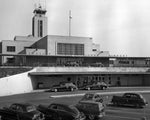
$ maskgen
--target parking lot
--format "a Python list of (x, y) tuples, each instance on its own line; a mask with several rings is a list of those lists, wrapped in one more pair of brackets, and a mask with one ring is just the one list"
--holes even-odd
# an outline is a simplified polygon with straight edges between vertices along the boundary
[[(104, 103), (106, 107), (105, 112), (106, 110), (106, 115), (104, 118), (104, 120), (140, 120), (144, 117), (147, 119), (145, 120), (150, 120), (150, 105), (149, 105), (144, 108), (123, 107), (120, 106), (120, 107), (109, 105), (110, 102), (113, 95), (116, 94), (128, 91), (137, 92), (142, 91), (141, 95), (142, 94), (145, 97), (149, 104), (150, 102), (150, 88), (147, 87), (143, 88), (127, 88), (123, 87), (125, 88), (109, 88), (108, 90), (104, 90), (92, 91), (95, 92), (101, 93), (104, 100)], [(53, 102), (60, 103), (75, 104), (81, 99), (84, 94), (85, 93), (90, 91), (84, 91), (66, 92), (56, 92), (58, 93), (52, 92), (34, 91), (33, 93), (23, 94), (10, 96), (4, 97), (0, 97), (0, 107), (2, 107), (10, 105), (11, 103), (22, 102), (28, 102), (37, 105), (42, 104), (47, 105)]]

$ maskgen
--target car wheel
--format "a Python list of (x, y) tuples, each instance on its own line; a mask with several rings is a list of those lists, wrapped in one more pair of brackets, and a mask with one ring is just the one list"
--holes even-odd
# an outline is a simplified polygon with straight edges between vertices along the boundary
[(63, 120), (62, 117), (58, 117), (58, 120)]
[(55, 89), (54, 88), (54, 92), (57, 92), (59, 90)]
[(74, 91), (73, 87), (72, 89), (71, 87), (71, 91)]
[(87, 90), (90, 90), (90, 87), (88, 87)]
[(118, 105), (117, 102), (113, 102), (113, 105), (116, 106)]
[(87, 117), (91, 120), (94, 120), (95, 116), (94, 115), (90, 115)]
[(136, 108), (140, 108), (142, 107), (138, 104), (136, 104), (135, 106)]
[(105, 91), (107, 87), (104, 87)]

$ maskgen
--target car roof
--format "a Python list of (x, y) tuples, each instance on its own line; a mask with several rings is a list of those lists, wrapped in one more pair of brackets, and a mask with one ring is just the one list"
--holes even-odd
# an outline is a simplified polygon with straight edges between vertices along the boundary
[(83, 103), (96, 104), (101, 104), (103, 103), (92, 101), (94, 100), (86, 100), (84, 101), (85, 100), (81, 101), (78, 103)]
[(23, 107), (32, 106), (32, 104), (28, 103), (14, 103), (11, 105), (18, 105)]
[(129, 93), (123, 93), (126, 94), (137, 95), (142, 95), (139, 93), (127, 92)]
[(50, 104), (51, 106), (52, 104), (55, 105), (65, 106), (69, 107), (71, 105), (68, 105), (68, 104), (64, 102), (60, 103), (55, 102)]

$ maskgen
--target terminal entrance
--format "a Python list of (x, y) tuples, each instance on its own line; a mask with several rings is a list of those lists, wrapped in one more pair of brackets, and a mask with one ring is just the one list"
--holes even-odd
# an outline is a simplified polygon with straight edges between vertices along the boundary
[(110, 86), (115, 87), (119, 87), (142, 86), (150, 86), (150, 80), (149, 82), (150, 76), (150, 75), (143, 75), (137, 74), (133, 75), (127, 74), (118, 74), (120, 75), (112, 74), (87, 74), (89, 75), (83, 74), (85, 75), (80, 74), (76, 74), (70, 75), (64, 74), (62, 75), (35, 75), (31, 76), (33, 87), (35, 89), (48, 89), (54, 85), (58, 85), (62, 83), (72, 82), (73, 83), (79, 88), (83, 86), (93, 84), (99, 82), (104, 82)]

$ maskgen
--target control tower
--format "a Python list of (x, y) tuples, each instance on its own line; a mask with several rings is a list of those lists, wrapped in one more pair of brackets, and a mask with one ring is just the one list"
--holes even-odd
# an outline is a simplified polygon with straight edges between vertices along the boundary
[(45, 8), (44, 10), (40, 4), (38, 7), (34, 9), (33, 14), (34, 12), (34, 15), (32, 19), (32, 35), (35, 37), (43, 37), (47, 35), (47, 25), (48, 27), (47, 22), (47, 17), (45, 15), (47, 11), (46, 10)]

